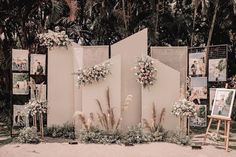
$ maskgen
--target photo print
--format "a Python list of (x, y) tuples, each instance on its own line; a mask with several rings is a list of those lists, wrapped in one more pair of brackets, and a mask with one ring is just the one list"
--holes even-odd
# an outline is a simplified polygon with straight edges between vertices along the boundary
[(26, 73), (13, 73), (13, 94), (18, 95), (28, 95), (29, 93), (28, 83), (29, 79), (29, 75)]
[(46, 61), (46, 55), (42, 54), (31, 54), (30, 70), (30, 74), (33, 75), (45, 75)]
[(28, 57), (29, 51), (27, 50), (13, 49), (12, 52), (12, 71), (28, 71), (29, 69), (29, 64)]
[(198, 76), (205, 76), (206, 74), (206, 69), (205, 54), (204, 52), (198, 52), (196, 53), (190, 53), (189, 56), (189, 76), (195, 77)]
[(207, 109), (206, 105), (195, 105), (197, 114), (195, 117), (191, 117), (190, 120), (190, 126), (195, 127), (206, 127), (207, 125)]
[(41, 83), (43, 84), (36, 84), (34, 89), (31, 89), (31, 100), (36, 100), (36, 97), (38, 101), (41, 102), (45, 102), (46, 100), (46, 88), (47, 88), (45, 84)]
[(208, 69), (209, 73), (208, 75), (209, 82), (213, 82), (226, 81), (227, 69), (227, 62), (225, 58), (221, 58), (223, 59), (210, 59), (209, 62), (209, 71)]
[(13, 126), (20, 127), (24, 127), (29, 125), (27, 125), (28, 123), (26, 113), (27, 115), (27, 113), (25, 109), (25, 105), (13, 105)]
[(201, 99), (207, 99), (207, 77), (192, 77), (191, 80), (190, 93), (189, 100), (194, 102), (196, 104), (200, 105), (201, 103)]
[(231, 116), (232, 109), (234, 101), (235, 95), (235, 90), (233, 89), (229, 89), (217, 88), (215, 94), (215, 96), (213, 105), (211, 115), (218, 116), (222, 116), (230, 118)]

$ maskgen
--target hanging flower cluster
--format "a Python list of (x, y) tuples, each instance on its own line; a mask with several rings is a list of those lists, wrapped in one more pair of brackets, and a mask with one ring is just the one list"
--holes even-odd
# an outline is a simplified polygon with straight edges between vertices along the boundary
[(107, 76), (107, 75), (111, 74), (110, 68), (111, 64), (110, 62), (104, 62), (106, 63), (95, 65), (95, 66), (84, 69), (80, 69), (77, 74), (78, 76), (78, 83), (79, 87), (94, 83), (95, 82), (99, 82), (101, 80), (105, 80)]
[(149, 86), (153, 85), (156, 80), (157, 69), (155, 68), (153, 64), (154, 64), (154, 61), (148, 58), (139, 58), (137, 62), (137, 64), (134, 68), (136, 72), (135, 73), (136, 77), (137, 75), (137, 79), (136, 79), (138, 83), (139, 83), (145, 88)]
[(45, 102), (39, 102), (35, 100), (31, 100), (27, 103), (29, 104), (26, 104), (26, 109), (28, 113), (26, 114), (33, 116), (39, 114), (48, 112), (47, 111), (47, 103)]
[(69, 40), (68, 36), (65, 31), (57, 32), (49, 31), (48, 33), (38, 34), (39, 41), (42, 46), (48, 46), (46, 47), (51, 48), (55, 46), (65, 46), (67, 47), (70, 43), (71, 45), (70, 38)]
[(190, 117), (195, 116), (197, 115), (195, 105), (194, 103), (185, 99), (181, 99), (177, 101), (176, 101), (173, 106), (172, 113), (174, 115), (179, 117), (184, 116)]

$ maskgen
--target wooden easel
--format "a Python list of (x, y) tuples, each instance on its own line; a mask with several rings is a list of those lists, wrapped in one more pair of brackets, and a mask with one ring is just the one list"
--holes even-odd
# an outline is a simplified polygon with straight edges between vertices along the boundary
[[(219, 137), (224, 138), (224, 145), (227, 152), (228, 150), (229, 144), (229, 140), (230, 128), (231, 118), (226, 117), (222, 116), (213, 116), (211, 115), (207, 117), (210, 119), (209, 122), (206, 132), (205, 136), (204, 137), (204, 145), (206, 142), (207, 136), (212, 134), (209, 131), (211, 124), (213, 120), (217, 120), (218, 121), (216, 133), (217, 133), (217, 137), (219, 135)], [(219, 134), (220, 125), (223, 120), (224, 124), (224, 135), (220, 135)], [(226, 82), (225, 88), (228, 88), (228, 84)]]
[(212, 134), (210, 133), (212, 132), (209, 132), (210, 127), (213, 120), (217, 120), (218, 121), (217, 128), (217, 132), (216, 130), (217, 136), (219, 133), (220, 125), (223, 120), (224, 124), (224, 135), (219, 135), (222, 138), (224, 138), (224, 145), (227, 152), (228, 150), (229, 144), (229, 140), (230, 128), (231, 118), (224, 117), (222, 116), (209, 116), (207, 117), (211, 119), (210, 120), (207, 128), (206, 133), (204, 137), (204, 145), (206, 142), (207, 136)]

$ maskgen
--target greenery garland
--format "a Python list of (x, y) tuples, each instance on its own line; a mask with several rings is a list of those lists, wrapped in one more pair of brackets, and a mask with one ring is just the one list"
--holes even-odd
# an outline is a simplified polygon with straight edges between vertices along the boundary
[(138, 58), (138, 60), (136, 66), (133, 68), (136, 70), (135, 74), (137, 77), (136, 81), (139, 83), (145, 88), (153, 85), (156, 80), (157, 70), (154, 66), (154, 61), (146, 57), (144, 58)]
[(110, 62), (104, 62), (106, 63), (95, 65), (95, 66), (83, 69), (79, 69), (78, 73), (76, 73), (78, 76), (78, 83), (79, 87), (85, 86), (91, 84), (95, 83), (93, 82), (98, 82), (102, 80), (105, 80), (109, 74), (111, 74), (110, 68), (111, 64)]

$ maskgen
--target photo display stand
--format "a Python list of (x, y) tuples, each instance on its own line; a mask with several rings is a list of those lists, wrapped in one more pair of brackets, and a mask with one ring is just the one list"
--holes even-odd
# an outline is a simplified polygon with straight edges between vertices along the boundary
[(214, 99), (214, 95), (217, 88), (224, 88), (227, 80), (227, 71), (228, 49), (228, 45), (215, 45), (209, 47), (209, 53), (206, 57), (207, 47), (193, 47), (188, 49), (188, 72), (189, 80), (188, 90), (189, 94), (188, 99), (196, 104), (197, 113), (197, 117), (191, 117), (189, 120), (190, 126), (191, 128), (198, 127), (207, 127), (207, 115), (211, 112)]
[[(47, 98), (47, 48), (43, 47), (37, 47), (37, 50), (32, 50), (12, 49), (12, 63), (11, 61), (12, 66), (11, 71), (12, 75), (11, 80), (11, 102), (11, 137), (18, 132), (17, 130), (23, 127), (32, 126), (39, 126), (41, 134), (43, 135), (42, 129), (44, 124), (46, 124), (46, 116), (40, 115), (37, 117), (33, 117), (29, 115), (26, 115), (25, 110), (25, 104), (31, 99), (33, 99), (32, 94), (32, 89), (30, 89), (29, 84), (32, 78), (36, 82), (36, 87), (42, 83), (43, 83), (44, 91), (43, 98), (46, 102)], [(43, 61), (43, 73), (38, 74), (38, 73), (32, 73), (35, 63), (41, 64)], [(39, 125), (36, 123), (38, 118)], [(38, 60), (37, 55), (40, 56)], [(35, 65), (38, 66), (40, 65)]]

